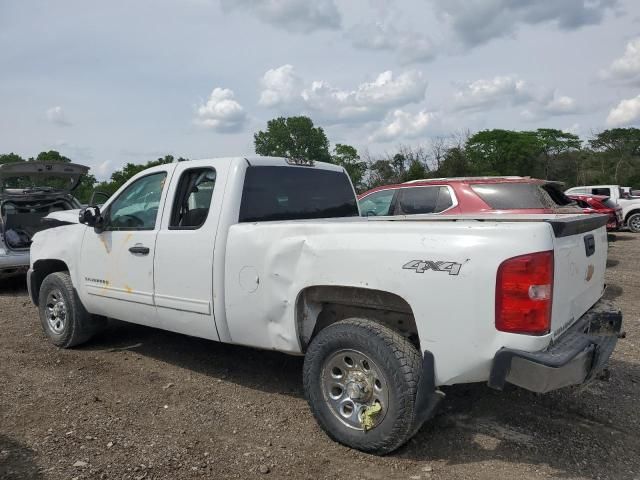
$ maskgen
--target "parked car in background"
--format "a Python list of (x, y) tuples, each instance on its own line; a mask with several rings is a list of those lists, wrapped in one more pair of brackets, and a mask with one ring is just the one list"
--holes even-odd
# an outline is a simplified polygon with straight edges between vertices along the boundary
[(80, 209), (80, 203), (73, 197), (72, 192), (78, 185), (82, 176), (88, 172), (89, 167), (70, 163), (46, 162), (17, 162), (0, 165), (0, 279), (26, 271), (29, 265), (29, 251), (33, 236), (39, 231), (59, 225), (60, 222), (53, 221), (43, 222), (43, 218), (53, 212)]
[(628, 227), (633, 233), (640, 233), (640, 198), (630, 197), (624, 193), (623, 189), (618, 185), (591, 185), (589, 186), (582, 186), (572, 187), (564, 192), (568, 195), (584, 194), (591, 195), (600, 195), (608, 197), (614, 202), (622, 208), (623, 218), (624, 225)]
[(465, 177), (416, 180), (399, 184), (380, 186), (358, 196), (362, 216), (410, 215), (415, 214), (467, 214), (500, 212), (509, 213), (547, 214), (552, 213), (576, 213), (581, 211), (572, 200), (565, 196), (561, 188), (561, 183), (527, 177), (511, 176), (507, 177)]
[(608, 215), (609, 219), (606, 230), (613, 231), (619, 230), (623, 224), (623, 217), (622, 208), (614, 202), (608, 197), (604, 196), (590, 195), (581, 195), (568, 195), (568, 197), (575, 201), (578, 205), (586, 213), (598, 213)]

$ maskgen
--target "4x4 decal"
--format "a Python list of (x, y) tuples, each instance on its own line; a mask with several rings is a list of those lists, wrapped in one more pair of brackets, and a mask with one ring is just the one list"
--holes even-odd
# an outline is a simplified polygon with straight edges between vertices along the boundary
[(461, 268), (462, 264), (454, 262), (442, 261), (420, 260), (413, 260), (403, 265), (402, 269), (413, 270), (417, 273), (423, 273), (427, 270), (432, 270), (436, 271), (447, 272), (451, 275), (458, 275)]

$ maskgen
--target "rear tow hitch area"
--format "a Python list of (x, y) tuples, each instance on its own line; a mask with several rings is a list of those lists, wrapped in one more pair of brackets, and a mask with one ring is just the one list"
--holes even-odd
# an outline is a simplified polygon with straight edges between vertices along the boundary
[(503, 348), (496, 353), (488, 383), (490, 387), (501, 390), (507, 382), (534, 392), (545, 393), (559, 388), (586, 383), (599, 375), (605, 368), (619, 338), (625, 338), (622, 329), (622, 314), (611, 301), (600, 300), (560, 337), (545, 350), (534, 352)]

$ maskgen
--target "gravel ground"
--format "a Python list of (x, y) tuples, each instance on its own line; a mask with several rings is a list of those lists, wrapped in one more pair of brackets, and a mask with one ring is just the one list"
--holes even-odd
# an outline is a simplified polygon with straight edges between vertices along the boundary
[(411, 442), (390, 456), (379, 458), (354, 451), (331, 442), (313, 421), (303, 396), (301, 384), (302, 359), (281, 354), (230, 346), (118, 322), (86, 346), (72, 350), (58, 350), (45, 341), (36, 313), (23, 287), (23, 277), (0, 285), (0, 479), (87, 479), (291, 478), (452, 479), (539, 478), (640, 479), (640, 237), (624, 232), (610, 237), (607, 297), (615, 299), (625, 315), (626, 339), (620, 341), (611, 361), (609, 381), (599, 380), (585, 386), (539, 396), (513, 387), (502, 394), (479, 384), (446, 388), (447, 399), (437, 417), (423, 427)]

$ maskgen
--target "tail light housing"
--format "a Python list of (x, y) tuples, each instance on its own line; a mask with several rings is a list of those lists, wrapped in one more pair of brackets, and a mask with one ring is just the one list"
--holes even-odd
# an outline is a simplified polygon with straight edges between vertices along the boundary
[(506, 260), (499, 266), (496, 279), (495, 324), (497, 330), (512, 333), (535, 335), (544, 335), (550, 332), (553, 289), (554, 258), (553, 251), (543, 251), (515, 257)]

